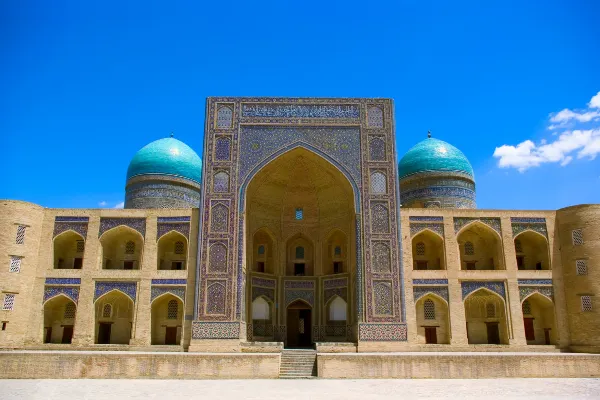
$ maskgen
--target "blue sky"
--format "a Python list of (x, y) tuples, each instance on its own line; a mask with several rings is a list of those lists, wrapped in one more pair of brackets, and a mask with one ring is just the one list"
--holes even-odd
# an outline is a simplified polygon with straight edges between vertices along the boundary
[(397, 146), (400, 156), (432, 130), (433, 135), (462, 149), (475, 168), (479, 208), (520, 209), (554, 209), (576, 204), (600, 202), (600, 97), (593, 98), (600, 90), (600, 3), (596, 1), (490, 2), (405, 1), (233, 2), (144, 2), (0, 1), (0, 127), (3, 155), (0, 159), (0, 198), (20, 199), (51, 207), (113, 207), (123, 200), (126, 168), (134, 153), (150, 141), (175, 133), (176, 137), (202, 153), (205, 97), (209, 96), (390, 97), (395, 100)]

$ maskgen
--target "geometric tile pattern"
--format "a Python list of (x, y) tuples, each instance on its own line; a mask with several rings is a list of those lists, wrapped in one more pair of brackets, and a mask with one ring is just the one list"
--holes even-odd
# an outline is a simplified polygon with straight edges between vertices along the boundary
[(179, 298), (183, 302), (185, 302), (185, 287), (169, 286), (151, 286), (151, 303), (158, 297), (166, 293), (169, 293)]
[(164, 223), (157, 222), (157, 240), (166, 234), (172, 231), (175, 231), (180, 233), (188, 239), (189, 239), (190, 226), (189, 222)]
[(98, 237), (102, 236), (102, 234), (111, 229), (121, 225), (127, 226), (135, 230), (145, 237), (146, 223), (146, 218), (101, 218), (100, 223), (100, 227)]
[(137, 288), (137, 282), (111, 281), (95, 281), (95, 287), (94, 302), (103, 295), (113, 290), (118, 290), (126, 295), (135, 303)]
[(410, 226), (410, 234), (412, 238), (417, 234), (427, 229), (432, 231), (436, 233), (443, 238), (444, 236), (444, 225), (441, 223), (428, 223), (424, 222), (414, 223), (411, 222), (409, 226)]
[(52, 298), (60, 294), (64, 295), (76, 303), (78, 302), (79, 292), (79, 286), (45, 286), (44, 290), (43, 303)]
[(406, 324), (395, 324), (373, 323), (361, 323), (359, 326), (359, 341), (407, 341), (407, 328)]
[(275, 302), (275, 290), (272, 288), (257, 287), (253, 286), (252, 289), (252, 301), (261, 296), (263, 296), (268, 299), (273, 303)]
[(305, 105), (295, 104), (250, 104), (244, 103), (242, 106), (242, 117), (267, 118), (347, 118), (356, 119), (360, 117), (360, 108), (356, 105), (352, 104), (343, 106), (339, 105), (315, 105), (309, 104)]
[(187, 280), (185, 279), (152, 279), (151, 282), (152, 285), (181, 285), (185, 286), (187, 284)]
[(445, 279), (413, 279), (413, 285), (447, 285), (449, 280)]
[(431, 287), (423, 286), (417, 286), (413, 288), (414, 300), (415, 302), (424, 296), (430, 293), (434, 294), (446, 300), (446, 302), (449, 302), (448, 288), (444, 286), (435, 286)]
[(504, 299), (506, 299), (505, 290), (505, 286), (503, 281), (461, 281), (462, 297), (463, 300), (470, 294), (479, 289), (484, 288), (496, 293), (500, 295)]
[(552, 279), (518, 279), (518, 284), (521, 285), (531, 285), (535, 286), (544, 285), (552, 285), (553, 283)]
[(48, 285), (79, 285), (81, 282), (81, 278), (46, 278), (45, 280), (45, 284)]
[(239, 339), (240, 335), (240, 322), (208, 322), (192, 321), (192, 339)]
[(529, 296), (534, 293), (538, 293), (544, 296), (553, 301), (554, 298), (553, 287), (549, 286), (520, 286), (519, 289), (520, 301), (522, 301)]
[(511, 224), (512, 228), (513, 238), (526, 230), (530, 230), (539, 233), (548, 238), (546, 223), (545, 218), (517, 218), (511, 217)]
[(323, 300), (323, 304), (327, 304), (332, 297), (334, 296), (338, 296), (347, 302), (347, 288), (345, 287), (336, 287), (338, 288), (334, 288), (326, 289), (324, 291)]
[(53, 234), (53, 238), (62, 233), (66, 231), (71, 230), (81, 235), (85, 239), (87, 236), (88, 225), (87, 216), (85, 221), (70, 221), (60, 222), (55, 220)]
[(501, 234), (500, 218), (489, 218), (481, 217), (483, 218), (471, 217), (454, 217), (454, 225), (455, 233), (457, 233), (465, 226), (470, 223), (474, 221), (479, 221), (495, 230), (500, 236)]
[(307, 303), (312, 307), (314, 307), (314, 290), (287, 289), (286, 287), (285, 292), (285, 307), (289, 306), (293, 302), (298, 299), (303, 300)]

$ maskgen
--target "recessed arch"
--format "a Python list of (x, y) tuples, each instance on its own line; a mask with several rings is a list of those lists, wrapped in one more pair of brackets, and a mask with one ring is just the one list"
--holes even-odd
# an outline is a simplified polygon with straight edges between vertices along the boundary
[[(187, 270), (187, 260), (189, 249), (187, 237), (178, 231), (175, 230), (171, 230), (160, 237), (157, 242), (157, 270)], [(183, 243), (183, 249), (179, 249), (178, 243)]]
[(523, 320), (526, 340), (528, 345), (556, 345), (558, 338), (558, 333), (556, 326), (555, 306), (552, 300), (542, 293), (538, 292), (533, 292), (524, 298), (521, 303), (523, 314)]
[(551, 269), (550, 262), (550, 254), (548, 241), (545, 235), (530, 229), (527, 229), (514, 237), (513, 242), (515, 249), (517, 268), (520, 270), (547, 270)]
[(151, 304), (151, 345), (176, 345), (180, 344), (183, 332), (184, 302), (180, 297), (170, 292), (165, 292), (153, 300)]
[[(99, 238), (101, 251), (99, 253), (99, 261), (102, 269), (133, 270), (137, 270), (141, 268), (143, 256), (144, 238), (140, 232), (126, 225), (119, 225), (104, 232)], [(134, 242), (134, 250), (131, 254), (127, 245), (128, 242)]]
[(52, 241), (53, 249), (53, 269), (81, 269), (83, 264), (84, 250), (86, 240), (79, 232), (69, 229), (55, 236)]
[(327, 275), (338, 274), (348, 272), (349, 268), (349, 262), (350, 258), (348, 254), (349, 246), (348, 237), (342, 229), (338, 228), (334, 228), (329, 230), (323, 242), (321, 251), (322, 257), (321, 263), (322, 267), (322, 274)]
[(445, 258), (444, 241), (441, 236), (429, 229), (424, 229), (411, 238), (413, 265), (413, 269), (418, 270), (445, 270)]
[[(419, 343), (430, 344), (450, 344), (450, 315), (448, 302), (444, 298), (433, 292), (425, 293), (415, 301), (415, 308), (417, 323), (417, 339)], [(426, 310), (428, 304), (433, 307), (433, 314), (430, 310)]]
[(77, 308), (77, 301), (74, 299), (63, 293), (58, 293), (46, 299), (42, 304), (42, 306), (46, 305), (49, 302), (57, 298), (61, 297), (74, 303)]
[(488, 294), (496, 296), (505, 304), (505, 301), (503, 297), (499, 294), (485, 287), (481, 287), (479, 288), (474, 290), (464, 297), (463, 302), (463, 303), (467, 301), (469, 297), (473, 295), (478, 292), (482, 291), (488, 293)]
[(467, 326), (467, 335), (469, 344), (509, 344), (508, 318), (505, 300), (498, 294), (486, 288), (482, 287), (469, 294), (463, 301)]
[[(134, 302), (127, 294), (117, 289), (112, 289), (96, 299), (94, 303), (95, 313), (95, 344), (129, 344), (132, 332), (134, 309), (135, 309)], [(110, 305), (111, 309), (110, 316), (103, 312), (106, 305)]]
[(185, 303), (185, 298), (184, 300), (181, 296), (174, 292), (168, 291), (164, 291), (166, 292), (162, 293), (151, 300), (151, 305), (156, 301), (160, 299), (166, 297), (164, 296), (168, 297), (169, 295), (174, 297), (178, 299), (183, 303)]
[[(463, 270), (505, 270), (502, 244), (502, 240), (498, 232), (483, 222), (477, 220), (471, 222), (463, 227), (457, 234), (457, 243), (459, 247), (459, 253), (461, 268)], [(469, 242), (470, 246), (464, 246)]]
[(77, 303), (67, 296), (61, 293), (45, 301), (43, 305), (43, 324), (44, 330), (43, 343), (53, 343), (70, 344), (73, 336), (75, 322), (77, 315)]

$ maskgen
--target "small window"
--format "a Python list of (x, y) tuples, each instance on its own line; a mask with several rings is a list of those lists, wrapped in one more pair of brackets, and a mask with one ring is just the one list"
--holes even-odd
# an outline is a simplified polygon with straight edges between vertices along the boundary
[(305, 264), (303, 263), (295, 263), (294, 266), (294, 275), (297, 276), (305, 276)]
[(522, 305), (522, 311), (524, 315), (531, 315), (531, 306), (529, 301), (527, 300), (525, 300)]
[(134, 269), (134, 261), (124, 261), (123, 268), (126, 270), (130, 270)]
[(486, 306), (486, 317), (489, 318), (495, 318), (496, 316), (496, 308), (494, 303), (487, 303)]
[(572, 242), (574, 246), (579, 246), (584, 244), (582, 229), (577, 229), (572, 231)]
[(112, 305), (110, 304), (105, 304), (103, 307), (102, 317), (105, 318), (110, 318), (112, 315)]
[(78, 258), (74, 258), (73, 264), (73, 268), (76, 269), (81, 269), (82, 267), (82, 265), (83, 259), (79, 257)]
[(576, 260), (576, 274), (579, 275), (586, 275), (588, 274), (587, 269), (587, 260)]
[(76, 241), (76, 252), (79, 253), (83, 253), (84, 251), (84, 246), (85, 248), (84, 242), (83, 240), (80, 240)]
[(476, 263), (474, 262), (466, 262), (466, 269), (469, 270), (476, 270)]
[(17, 228), (16, 240), (16, 244), (24, 244), (24, 240), (26, 228), (26, 226), (22, 225), (18, 225)]
[(168, 302), (167, 311), (167, 319), (172, 320), (176, 320), (178, 317), (178, 304), (177, 300), (171, 300)]
[(265, 247), (264, 245), (260, 245), (259, 247), (258, 245), (258, 255), (264, 255), (265, 253)]
[(64, 319), (71, 319), (75, 318), (76, 307), (74, 303), (68, 303), (65, 307), (64, 315)]
[(371, 176), (371, 192), (374, 194), (384, 194), (387, 192), (386, 181), (386, 177), (383, 173), (379, 172), (374, 172)]
[(177, 254), (184, 254), (184, 243), (181, 241), (177, 241), (174, 245), (174, 253)]
[(521, 240), (517, 239), (515, 241), (515, 249), (516, 253), (521, 253), (523, 252)]
[(416, 261), (416, 269), (419, 270), (427, 270), (428, 268), (428, 261)]
[(171, 267), (172, 270), (182, 270), (183, 268), (183, 262), (181, 261), (173, 261)]
[(299, 246), (295, 248), (295, 258), (298, 259), (304, 259), (305, 255), (305, 252), (303, 247)]
[(301, 208), (296, 208), (295, 213), (295, 219), (298, 220), (303, 220), (303, 209)]
[(135, 252), (135, 243), (132, 241), (127, 241), (125, 247), (125, 254), (134, 254)]
[(518, 269), (524, 269), (524, 256), (516, 256), (517, 264)]
[(424, 256), (425, 254), (425, 244), (422, 242), (418, 242), (415, 247), (416, 247), (416, 255), (419, 256)]
[(11, 256), (11, 259), (9, 268), (9, 272), (14, 273), (19, 273), (20, 271), (21, 263), (21, 259), (23, 258), (16, 256)]
[(340, 256), (342, 255), (342, 251), (340, 246), (336, 246), (334, 249), (334, 256)]
[(343, 267), (342, 262), (334, 262), (333, 265), (334, 274), (338, 274), (343, 272)]
[(537, 262), (536, 265), (536, 270), (542, 270), (542, 264), (541, 262)]
[(4, 299), (2, 310), (8, 311), (12, 311), (14, 308), (15, 298), (16, 294), (12, 294), (6, 293)]
[(583, 312), (588, 312), (592, 311), (592, 305), (591, 296), (581, 296), (581, 308)]
[(464, 248), (464, 254), (467, 255), (474, 255), (475, 251), (474, 246), (472, 242), (469, 241), (465, 243)]
[(435, 320), (436, 316), (435, 315), (435, 305), (433, 301), (429, 299), (426, 299), (424, 303), (424, 319), (427, 320)]
[(259, 262), (257, 262), (257, 272), (265, 273), (265, 263), (261, 261)]
[[(108, 259), (105, 262), (105, 269), (112, 269), (112, 260)], [(59, 266), (60, 264), (60, 259), (59, 261)]]
[(4, 331), (8, 328), (7, 327), (8, 321), (2, 321), (1, 330)]

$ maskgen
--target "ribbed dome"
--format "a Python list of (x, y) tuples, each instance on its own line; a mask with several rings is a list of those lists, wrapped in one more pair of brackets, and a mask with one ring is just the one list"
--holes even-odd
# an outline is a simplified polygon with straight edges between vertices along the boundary
[(185, 178), (200, 183), (202, 163), (200, 157), (186, 144), (174, 138), (164, 138), (152, 142), (141, 149), (135, 154), (130, 163), (127, 172), (127, 180), (133, 177), (141, 175), (170, 175)]
[(398, 164), (399, 178), (401, 179), (414, 174), (424, 172), (462, 172), (474, 179), (474, 175), (472, 167), (465, 155), (457, 148), (443, 141), (432, 138), (427, 138), (414, 146), (405, 154)]

